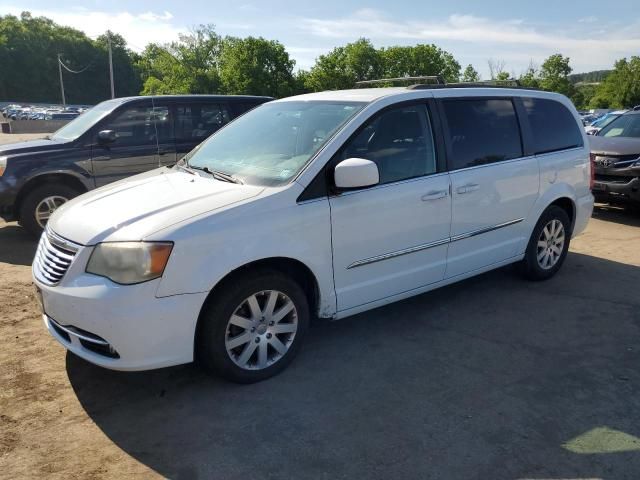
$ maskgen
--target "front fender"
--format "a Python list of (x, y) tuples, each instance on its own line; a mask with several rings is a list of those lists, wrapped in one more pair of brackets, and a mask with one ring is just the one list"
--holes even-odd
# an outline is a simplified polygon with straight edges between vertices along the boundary
[(331, 248), (331, 231), (329, 205), (326, 198), (300, 203), (295, 203), (302, 187), (294, 184), (283, 191), (261, 196), (245, 204), (189, 222), (182, 226), (158, 232), (149, 237), (150, 240), (168, 239), (174, 241), (174, 248), (157, 292), (158, 297), (189, 293), (209, 292), (229, 273), (249, 263), (270, 258), (281, 257), (296, 260), (307, 266), (316, 278), (319, 289), (319, 314), (326, 317), (334, 314), (336, 309)]

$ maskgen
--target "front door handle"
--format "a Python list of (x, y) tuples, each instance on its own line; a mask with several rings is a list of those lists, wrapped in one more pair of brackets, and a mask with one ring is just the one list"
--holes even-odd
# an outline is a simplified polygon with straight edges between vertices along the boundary
[(448, 190), (441, 190), (439, 191), (431, 191), (421, 197), (422, 202), (423, 201), (430, 201), (439, 199), (444, 198), (448, 196)]
[(469, 193), (475, 191), (479, 189), (479, 185), (477, 184), (467, 184), (465, 185), (457, 188), (456, 190), (458, 194), (464, 194)]

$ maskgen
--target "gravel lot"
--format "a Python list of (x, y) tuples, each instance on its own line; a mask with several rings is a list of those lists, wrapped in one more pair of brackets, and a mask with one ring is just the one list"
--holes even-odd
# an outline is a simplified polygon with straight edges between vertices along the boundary
[(97, 368), (68, 353), (46, 333), (32, 297), (29, 266), (36, 246), (16, 224), (0, 225), (0, 478), (95, 478), (148, 477), (238, 479), (279, 478), (482, 479), (640, 479), (640, 329), (640, 216), (619, 210), (599, 208), (584, 235), (574, 241), (565, 266), (552, 281), (529, 284), (507, 268), (339, 322), (315, 322), (298, 360), (282, 375), (257, 385), (239, 386), (208, 377), (192, 365), (141, 373), (118, 373)]

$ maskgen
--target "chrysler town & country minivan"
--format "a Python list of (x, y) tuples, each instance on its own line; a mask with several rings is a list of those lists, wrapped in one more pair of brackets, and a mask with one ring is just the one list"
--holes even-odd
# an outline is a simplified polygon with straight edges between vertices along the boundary
[(34, 281), (40, 293), (46, 327), (67, 349), (95, 364), (118, 370), (145, 370), (200, 360), (205, 366), (236, 382), (254, 382), (278, 373), (289, 364), (301, 346), (311, 317), (340, 319), (515, 262), (530, 280), (550, 279), (564, 262), (571, 238), (584, 230), (593, 209), (588, 143), (575, 108), (565, 96), (525, 89), (419, 85), (414, 87), (332, 91), (292, 97), (264, 104), (225, 126), (174, 166), (161, 168), (100, 188), (67, 202), (53, 214), (41, 239), (33, 266)]

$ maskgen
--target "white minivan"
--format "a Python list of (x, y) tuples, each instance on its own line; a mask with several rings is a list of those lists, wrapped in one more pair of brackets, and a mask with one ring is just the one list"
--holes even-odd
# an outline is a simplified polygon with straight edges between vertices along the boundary
[(577, 112), (566, 96), (518, 88), (473, 87), (462, 84), (346, 90), (303, 95), (266, 103), (225, 126), (172, 167), (164, 167), (94, 190), (63, 205), (51, 218), (41, 238), (33, 265), (33, 277), (42, 303), (44, 323), (52, 335), (70, 351), (95, 364), (118, 370), (145, 370), (200, 360), (203, 365), (236, 382), (260, 381), (283, 370), (299, 350), (311, 317), (338, 319), (400, 300), (512, 263), (518, 263), (527, 278), (540, 281), (555, 275), (565, 259), (571, 237), (583, 231), (592, 212), (590, 150)]

